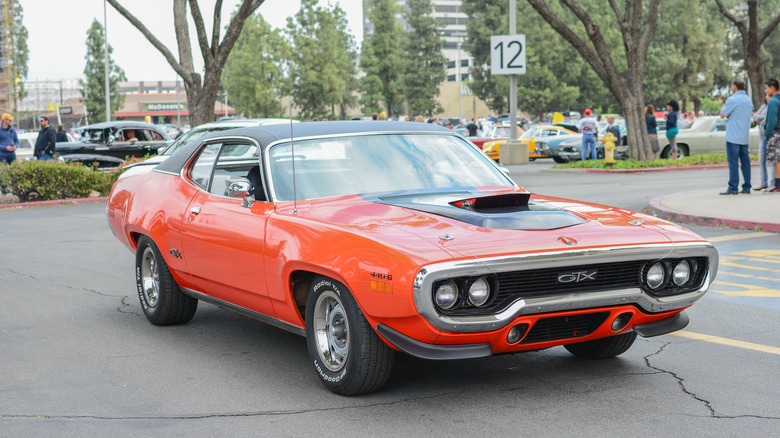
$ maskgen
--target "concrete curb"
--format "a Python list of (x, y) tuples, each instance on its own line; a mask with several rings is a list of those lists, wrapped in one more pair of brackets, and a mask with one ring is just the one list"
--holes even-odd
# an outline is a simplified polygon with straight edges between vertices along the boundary
[(648, 208), (649, 213), (666, 220), (683, 223), (697, 225), (716, 227), (723, 226), (731, 228), (752, 230), (758, 227), (763, 231), (780, 232), (780, 223), (764, 222), (716, 216), (695, 215), (679, 211), (663, 205), (663, 200), (667, 198), (679, 195), (680, 193), (653, 198), (649, 201)]
[(0, 210), (5, 209), (32, 208), (35, 207), (41, 207), (65, 205), (98, 203), (106, 203), (109, 197), (96, 197), (94, 198), (88, 198), (70, 199), (46, 201), (6, 204), (0, 204)]

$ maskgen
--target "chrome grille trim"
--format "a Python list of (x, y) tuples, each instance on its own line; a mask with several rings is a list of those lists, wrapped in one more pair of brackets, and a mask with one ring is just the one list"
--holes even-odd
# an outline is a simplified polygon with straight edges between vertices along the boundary
[[(690, 306), (706, 292), (713, 280), (718, 268), (718, 252), (709, 242), (692, 242), (679, 244), (660, 244), (626, 247), (610, 247), (560, 251), (480, 259), (453, 261), (424, 266), (418, 273), (414, 285), (414, 298), (417, 311), (436, 328), (450, 332), (472, 332), (497, 330), (505, 326), (518, 316), (610, 306), (633, 304), (649, 314), (680, 309)], [(688, 293), (662, 297), (651, 296), (641, 288), (620, 288), (589, 292), (570, 291), (555, 295), (523, 299), (519, 298), (503, 310), (495, 314), (467, 316), (449, 316), (440, 314), (435, 308), (432, 297), (432, 288), (434, 283), (443, 279), (549, 268), (556, 268), (583, 265), (622, 262), (632, 260), (654, 261), (671, 257), (708, 257), (709, 267), (701, 287)]]

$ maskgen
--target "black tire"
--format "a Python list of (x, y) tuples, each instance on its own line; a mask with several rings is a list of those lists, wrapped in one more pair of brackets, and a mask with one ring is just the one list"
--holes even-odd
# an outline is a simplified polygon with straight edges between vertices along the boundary
[(157, 325), (169, 325), (185, 323), (192, 319), (197, 309), (198, 300), (183, 293), (172, 276), (162, 255), (157, 247), (149, 237), (143, 236), (139, 238), (136, 254), (136, 279), (138, 295), (144, 314), (151, 323)]
[(637, 336), (636, 332), (630, 332), (614, 336), (584, 342), (569, 344), (564, 346), (569, 352), (576, 356), (589, 359), (603, 359), (615, 357), (627, 351), (633, 344)]
[(563, 164), (568, 162), (568, 161), (559, 156), (555, 155), (552, 156), (552, 157), (555, 163)]
[(665, 146), (660, 155), (660, 159), (661, 158), (665, 159), (670, 158), (670, 146)]
[(685, 158), (683, 157), (689, 156), (689, 149), (687, 145), (685, 144), (678, 144), (678, 159)]
[(313, 280), (306, 307), (306, 337), (310, 357), (323, 385), (334, 393), (347, 396), (368, 393), (380, 389), (387, 381), (391, 373), (395, 352), (383, 342), (370, 325), (347, 288), (340, 283), (329, 278), (320, 276)]

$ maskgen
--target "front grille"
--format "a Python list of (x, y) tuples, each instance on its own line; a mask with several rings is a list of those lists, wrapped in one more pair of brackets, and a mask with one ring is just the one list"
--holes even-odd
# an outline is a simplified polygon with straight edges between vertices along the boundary
[(579, 338), (587, 336), (594, 332), (600, 325), (604, 323), (609, 315), (609, 311), (576, 315), (545, 318), (538, 320), (531, 329), (526, 337), (522, 340), (521, 344), (527, 344), (554, 341)]
[[(685, 293), (700, 288), (708, 271), (708, 261), (706, 257), (687, 258), (691, 262), (693, 271), (692, 278), (684, 287), (675, 287), (671, 282), (658, 290), (651, 290), (645, 286), (644, 279), (649, 268), (653, 261), (641, 260), (527, 270), (498, 273), (495, 277), (498, 288), (497, 292), (488, 304), (478, 308), (464, 304), (448, 311), (441, 311), (443, 314), (457, 316), (495, 314), (505, 309), (518, 299), (528, 299), (574, 293), (583, 293), (608, 290), (642, 288), (651, 295), (662, 297)], [(669, 259), (673, 262), (681, 259)]]

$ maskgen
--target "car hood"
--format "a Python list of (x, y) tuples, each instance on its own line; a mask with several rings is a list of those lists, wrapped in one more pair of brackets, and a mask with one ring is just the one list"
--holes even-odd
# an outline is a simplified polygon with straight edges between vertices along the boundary
[(445, 192), (405, 193), (339, 198), (337, 202), (326, 200), (317, 200), (297, 205), (301, 217), (350, 228), (373, 239), (415, 255), (435, 246), (455, 257), (490, 257), (516, 253), (627, 246), (638, 244), (665, 244), (675, 241), (701, 241), (702, 239), (682, 228), (640, 213), (616, 208), (532, 195), (522, 189), (490, 191), (465, 189)]

